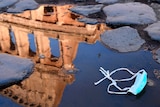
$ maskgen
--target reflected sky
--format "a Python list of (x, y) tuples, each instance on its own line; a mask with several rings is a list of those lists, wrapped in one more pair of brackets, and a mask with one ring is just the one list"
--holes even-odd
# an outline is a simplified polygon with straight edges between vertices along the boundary
[[(61, 103), (59, 107), (113, 107), (125, 107), (141, 107), (142, 105), (146, 107), (159, 107), (160, 105), (159, 101), (157, 100), (160, 98), (158, 94), (157, 93), (159, 89), (160, 91), (160, 86), (158, 85), (160, 81), (156, 79), (153, 73), (154, 68), (155, 69), (160, 69), (160, 65), (153, 60), (152, 58), (152, 54), (151, 53), (147, 51), (141, 50), (137, 52), (125, 53), (119, 53), (108, 49), (99, 42), (95, 44), (91, 45), (80, 43), (79, 48), (77, 56), (74, 62), (75, 64), (80, 70), (76, 75), (76, 80), (72, 85), (68, 85), (65, 89), (63, 97)], [(97, 86), (94, 86), (94, 82), (98, 80), (104, 76), (99, 72), (99, 68), (100, 66), (104, 67), (107, 71), (107, 69), (111, 71), (120, 67), (126, 67), (134, 72), (136, 72), (139, 70), (144, 68), (146, 70), (148, 74), (148, 78), (152, 79), (155, 83), (155, 85), (151, 87), (147, 85), (146, 87), (143, 91), (139, 96), (129, 95), (113, 95), (106, 93), (106, 89), (110, 82), (109, 80), (106, 80)]]
[(0, 96), (0, 106), (3, 107), (23, 107), (19, 105), (14, 102), (10, 99), (7, 98), (3, 96)]
[[(100, 42), (98, 40), (96, 43), (90, 44), (82, 42), (80, 42), (78, 48), (76, 56), (73, 62), (73, 63), (78, 70), (79, 71), (75, 73), (75, 80), (72, 84), (68, 85), (64, 85), (64, 89), (63, 96), (59, 99), (60, 105), (57, 107), (95, 107), (102, 106), (117, 107), (118, 104), (119, 106), (120, 107), (141, 107), (142, 105), (146, 107), (159, 107), (160, 105), (160, 104), (158, 100), (160, 98), (157, 92), (159, 92), (160, 88), (159, 83), (160, 85), (160, 81), (154, 76), (153, 71), (155, 69), (160, 69), (160, 65), (153, 60), (152, 55), (149, 51), (141, 50), (140, 50), (136, 52), (124, 53), (120, 53), (116, 51), (109, 49)], [(94, 82), (95, 82), (104, 76), (99, 72), (99, 67), (101, 66), (111, 71), (120, 67), (126, 67), (134, 72), (136, 72), (139, 70), (144, 68), (146, 70), (148, 74), (148, 78), (154, 81), (155, 86), (149, 86), (147, 85), (143, 91), (139, 96), (127, 95), (113, 95), (106, 93), (106, 89), (110, 81), (106, 80), (97, 86), (94, 86)], [(52, 39), (50, 44), (57, 44), (57, 39)], [(51, 77), (49, 81), (53, 81), (52, 79), (51, 73), (47, 76)], [(48, 87), (49, 83), (46, 83), (45, 86), (44, 86), (40, 88)], [(47, 79), (46, 74), (40, 74)], [(37, 78), (36, 76), (32, 75), (31, 78)], [(25, 81), (34, 81), (29, 79)], [(28, 85), (27, 87), (32, 87)], [(47, 91), (44, 93), (48, 93)], [(36, 81), (35, 82), (37, 85)]]
[(35, 43), (36, 45), (35, 41), (34, 36), (31, 32), (30, 34), (29, 32), (28, 37), (30, 45), (30, 49), (34, 52), (36, 52), (36, 48)]
[(59, 49), (59, 43), (57, 39), (49, 38), (50, 42), (51, 50), (52, 55), (57, 56), (55, 57), (60, 57), (60, 52), (59, 51), (60, 47)]
[(12, 31), (10, 31), (11, 40), (15, 45), (16, 43), (14, 35), (14, 32)]

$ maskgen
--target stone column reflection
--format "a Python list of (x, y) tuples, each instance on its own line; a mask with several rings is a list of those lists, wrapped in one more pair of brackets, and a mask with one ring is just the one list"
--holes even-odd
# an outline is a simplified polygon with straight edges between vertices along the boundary
[(44, 33), (39, 31), (34, 31), (34, 34), (36, 38), (37, 45), (37, 49), (38, 55), (40, 55), (44, 57), (44, 58), (43, 60), (43, 58), (39, 61), (43, 63), (44, 63), (44, 60), (45, 59), (47, 59), (51, 58), (51, 53), (50, 42), (48, 37), (44, 36)]
[(16, 43), (18, 51), (19, 56), (26, 57), (28, 57), (29, 53), (29, 44), (28, 33), (31, 32), (27, 29), (15, 26), (12, 26), (12, 30), (14, 31), (14, 35), (16, 40)]
[(61, 35), (60, 41), (61, 43), (62, 55), (63, 65), (64, 69), (69, 70), (74, 69), (74, 67), (73, 62), (76, 56), (79, 44), (79, 39), (76, 35), (74, 36), (65, 35)]
[(10, 44), (10, 40), (9, 27), (5, 25), (0, 25), (0, 45), (3, 52), (9, 52), (10, 50), (11, 45)]

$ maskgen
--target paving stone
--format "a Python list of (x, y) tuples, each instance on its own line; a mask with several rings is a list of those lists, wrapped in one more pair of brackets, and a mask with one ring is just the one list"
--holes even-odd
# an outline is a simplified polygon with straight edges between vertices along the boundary
[(151, 37), (151, 39), (155, 40), (160, 41), (160, 21), (157, 22), (150, 25), (146, 28), (145, 27), (144, 31), (147, 31), (149, 36)]
[(128, 26), (124, 26), (126, 27), (121, 27), (117, 29), (111, 30), (109, 30), (105, 32), (101, 35), (101, 38), (102, 42), (111, 48), (119, 51), (120, 52), (126, 52), (137, 51), (145, 42), (139, 35), (136, 29), (134, 29)]
[(106, 24), (107, 23), (115, 25), (120, 25), (118, 24), (127, 25), (135, 24), (138, 25), (149, 24), (153, 23), (157, 20), (156, 15), (153, 9), (149, 6), (148, 5), (137, 2), (131, 2), (129, 3), (118, 3), (104, 7), (103, 10), (106, 16), (107, 16), (106, 20)]
[(31, 10), (35, 9), (39, 7), (39, 4), (37, 3), (33, 0), (21, 0), (13, 6), (8, 9), (7, 12), (14, 13), (19, 13), (24, 11), (25, 10)]
[(99, 4), (95, 5), (90, 5), (80, 6), (76, 6), (70, 9), (71, 11), (82, 15), (87, 16), (90, 14), (96, 13), (101, 11), (101, 10), (104, 5), (102, 4)]
[(12, 5), (18, 1), (19, 0), (0, 0), (0, 8), (3, 8), (8, 7)]
[(83, 22), (87, 24), (97, 24), (98, 22), (98, 20), (97, 19), (87, 18), (82, 18), (78, 19), (78, 21)]
[(4, 53), (0, 54), (0, 87), (10, 84), (20, 81), (27, 77), (32, 73), (34, 65), (34, 63), (29, 59), (19, 57), (10, 55), (8, 54), (2, 54)]
[(97, 3), (110, 4), (118, 2), (118, 0), (96, 0)]

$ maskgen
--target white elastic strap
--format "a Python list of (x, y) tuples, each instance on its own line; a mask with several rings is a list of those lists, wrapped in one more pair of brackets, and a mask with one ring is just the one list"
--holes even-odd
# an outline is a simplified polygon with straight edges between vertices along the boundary
[[(111, 83), (111, 84), (110, 83), (107, 89), (107, 92), (111, 94), (127, 94), (127, 92), (129, 89), (129, 88), (122, 89), (116, 85)], [(118, 92), (112, 91), (111, 92), (110, 87), (114, 85), (117, 89), (119, 89), (121, 91), (126, 91), (126, 92)]]
[[(100, 70), (101, 72), (105, 77), (94, 83), (96, 85), (97, 85), (103, 81), (108, 78), (112, 83), (110, 84), (109, 85), (107, 89), (108, 93), (115, 94), (127, 94), (127, 92), (128, 91), (130, 87), (122, 88), (118, 86), (116, 82), (119, 81), (129, 81), (133, 79), (137, 76), (137, 73), (133, 73), (133, 72), (126, 68), (119, 68), (115, 70), (110, 73), (109, 74), (109, 70), (106, 71), (106, 70), (101, 67), (100, 68), (99, 72)], [(124, 70), (128, 72), (132, 75), (132, 77), (125, 79), (120, 79), (114, 80), (111, 78), (111, 74), (112, 75), (118, 71), (123, 71), (121, 70), (125, 71)], [(118, 90), (122, 91), (126, 91), (126, 92), (119, 92), (111, 91), (110, 88), (111, 86), (115, 86)]]
[(124, 70), (128, 71), (131, 75), (134, 75), (132, 77), (125, 79), (117, 80), (119, 79), (113, 80), (116, 81), (129, 81), (136, 77), (135, 73), (134, 73), (128, 69), (126, 68), (119, 68), (115, 70), (110, 73), (109, 74), (109, 70), (106, 71), (106, 70), (101, 67), (100, 67), (99, 71), (101, 71), (101, 72), (105, 77), (94, 83), (96, 85), (97, 85), (103, 81), (108, 78), (108, 79), (112, 78), (110, 76), (116, 72), (119, 71)]

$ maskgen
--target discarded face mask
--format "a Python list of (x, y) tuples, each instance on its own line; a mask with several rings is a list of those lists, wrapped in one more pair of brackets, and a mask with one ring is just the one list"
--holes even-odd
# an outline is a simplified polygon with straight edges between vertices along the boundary
[[(126, 94), (130, 92), (131, 93), (135, 95), (139, 94), (144, 88), (147, 83), (147, 73), (144, 69), (140, 70), (136, 73), (134, 73), (128, 69), (126, 68), (119, 68), (115, 70), (110, 73), (109, 74), (109, 70), (105, 71), (107, 70), (104, 70), (101, 66), (100, 69), (101, 72), (105, 77), (101, 79), (97, 82), (93, 83), (96, 85), (97, 85), (103, 81), (104, 80), (108, 78), (112, 83), (108, 85), (107, 92), (111, 94)], [(124, 70), (128, 72), (132, 75), (130, 78), (122, 79), (115, 79), (115, 80), (110, 76), (112, 75), (118, 71), (124, 71)], [(135, 78), (134, 84), (130, 87), (122, 88), (117, 85), (117, 82), (121, 82), (133, 80)], [(119, 91), (120, 92), (115, 91), (111, 91), (110, 88), (111, 86), (115, 86)]]

